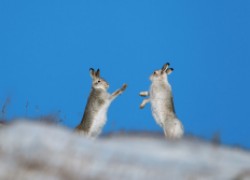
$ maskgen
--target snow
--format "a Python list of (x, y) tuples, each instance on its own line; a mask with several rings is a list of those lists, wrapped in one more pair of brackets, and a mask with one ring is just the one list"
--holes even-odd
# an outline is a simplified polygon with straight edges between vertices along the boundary
[(161, 137), (152, 137), (144, 135), (114, 135), (94, 140), (90, 140), (83, 137), (66, 128), (55, 125), (50, 125), (28, 121), (19, 120), (14, 123), (0, 128), (0, 179), (26, 179), (30, 180), (39, 179), (56, 179), (117, 179), (126, 180), (149, 179), (149, 180), (166, 179), (250, 179), (250, 152), (239, 149), (216, 145), (196, 140), (185, 138), (179, 141), (168, 141)]

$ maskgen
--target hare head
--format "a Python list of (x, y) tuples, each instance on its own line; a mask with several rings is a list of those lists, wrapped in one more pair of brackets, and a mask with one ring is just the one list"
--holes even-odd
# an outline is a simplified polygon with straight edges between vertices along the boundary
[(168, 75), (174, 70), (173, 68), (169, 68), (169, 65), (171, 64), (167, 63), (165, 64), (164, 64), (162, 68), (160, 70), (156, 70), (152, 73), (154, 74), (151, 74), (150, 79), (152, 81), (158, 81), (165, 80), (167, 76)]
[(100, 71), (98, 68), (96, 72), (93, 68), (90, 68), (90, 75), (92, 79), (92, 87), (95, 89), (100, 89), (107, 90), (109, 88), (109, 84), (102, 78), (100, 76)]

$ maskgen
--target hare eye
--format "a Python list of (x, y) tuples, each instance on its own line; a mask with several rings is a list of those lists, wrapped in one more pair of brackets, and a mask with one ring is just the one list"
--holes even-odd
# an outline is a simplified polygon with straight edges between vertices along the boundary
[(156, 71), (154, 71), (154, 74), (156, 74)]
[(102, 81), (98, 80), (98, 84), (99, 83)]

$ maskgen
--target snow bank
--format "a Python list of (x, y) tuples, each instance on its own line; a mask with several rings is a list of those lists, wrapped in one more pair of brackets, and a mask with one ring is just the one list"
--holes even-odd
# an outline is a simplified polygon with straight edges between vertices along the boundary
[(72, 179), (103, 179), (128, 180), (147, 179), (151, 180), (164, 179), (250, 179), (250, 153), (242, 150), (218, 146), (207, 143), (185, 139), (177, 142), (169, 142), (162, 138), (152, 137), (146, 137), (133, 135), (129, 136), (114, 136), (106, 138), (102, 138), (94, 141), (86, 139), (74, 133), (67, 129), (61, 127), (25, 121), (19, 121), (7, 127), (0, 128), (0, 179), (8, 180), (19, 179), (36, 180), (63, 179), (67, 180)]

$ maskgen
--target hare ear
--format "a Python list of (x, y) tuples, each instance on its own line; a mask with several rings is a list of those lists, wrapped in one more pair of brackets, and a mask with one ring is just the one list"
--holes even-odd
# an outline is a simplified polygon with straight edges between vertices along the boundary
[(174, 69), (172, 68), (168, 68), (166, 71), (167, 75), (171, 74)]
[(89, 69), (89, 70), (91, 78), (94, 79), (96, 77), (95, 72), (96, 71), (92, 68)]
[(161, 68), (162, 73), (166, 72), (170, 64), (171, 63), (167, 63), (163, 65), (162, 70)]
[(100, 77), (100, 69), (97, 69), (96, 74), (95, 72), (96, 77)]

